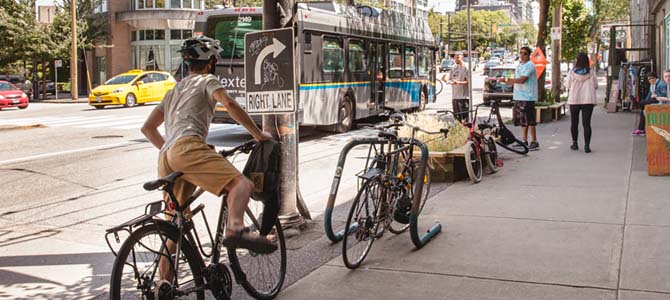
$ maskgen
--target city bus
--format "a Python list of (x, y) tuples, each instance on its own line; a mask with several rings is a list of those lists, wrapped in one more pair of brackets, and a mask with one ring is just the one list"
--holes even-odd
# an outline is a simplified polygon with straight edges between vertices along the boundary
[[(421, 110), (429, 102), (435, 102), (435, 40), (426, 21), (402, 13), (365, 6), (353, 7), (330, 2), (297, 3), (297, 10), (291, 25), (294, 29), (296, 43), (294, 48), (297, 79), (297, 119), (301, 126), (321, 126), (340, 132), (348, 131), (356, 120), (380, 114), (385, 106), (405, 110)], [(262, 29), (262, 7), (244, 8), (222, 8), (198, 12), (196, 19), (194, 34), (203, 34), (219, 40), (223, 48), (222, 59), (217, 63), (216, 74), (230, 95), (243, 106), (245, 105), (244, 50), (244, 34)], [(213, 123), (234, 123), (223, 107), (218, 106)], [(253, 116), (254, 120), (260, 124), (261, 116)]]

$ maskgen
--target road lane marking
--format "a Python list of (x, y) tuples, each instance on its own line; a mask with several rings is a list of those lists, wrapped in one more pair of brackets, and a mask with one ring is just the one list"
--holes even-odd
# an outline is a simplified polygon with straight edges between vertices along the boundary
[(141, 122), (140, 126), (144, 123), (145, 119), (146, 118), (137, 119), (139, 118), (135, 118), (131, 119), (121, 120), (95, 124), (80, 126), (77, 127), (82, 128), (89, 128), (106, 127), (110, 127), (115, 128), (115, 126), (124, 125), (124, 124), (133, 123), (137, 124)]
[(82, 152), (97, 150), (108, 148), (114, 148), (122, 146), (132, 145), (137, 144), (141, 144), (141, 142), (136, 142), (126, 141), (124, 142), (97, 146), (75, 149), (56, 152), (42, 154), (25, 157), (7, 160), (0, 161), (0, 165), (13, 163), (22, 162), (55, 156), (75, 153)]

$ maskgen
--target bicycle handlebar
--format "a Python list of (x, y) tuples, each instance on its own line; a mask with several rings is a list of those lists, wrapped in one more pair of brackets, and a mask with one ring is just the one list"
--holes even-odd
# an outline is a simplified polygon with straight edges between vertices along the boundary
[(228, 157), (233, 155), (239, 152), (245, 153), (249, 153), (252, 149), (253, 150), (258, 141), (254, 140), (249, 140), (244, 143), (233, 148), (228, 150), (221, 150), (219, 153), (224, 157)]

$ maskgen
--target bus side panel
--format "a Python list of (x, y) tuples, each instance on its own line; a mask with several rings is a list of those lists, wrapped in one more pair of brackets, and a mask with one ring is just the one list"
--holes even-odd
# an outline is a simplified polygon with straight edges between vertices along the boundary
[(300, 75), (299, 98), (301, 102), (303, 110), (303, 125), (332, 125), (338, 123), (339, 102), (344, 96), (345, 89), (332, 83), (343, 80), (343, 74), (324, 74), (322, 70), (322, 58), (323, 54), (322, 47), (322, 35), (315, 33), (305, 32), (302, 38), (304, 39), (302, 53), (300, 61), (302, 71)]
[(387, 106), (389, 106), (398, 109), (407, 109), (419, 106), (420, 97), (421, 83), (414, 80), (389, 80), (385, 82), (386, 100)]

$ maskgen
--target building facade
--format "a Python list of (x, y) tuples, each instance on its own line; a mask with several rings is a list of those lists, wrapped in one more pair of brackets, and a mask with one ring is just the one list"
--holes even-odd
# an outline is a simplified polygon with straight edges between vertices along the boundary
[(108, 23), (106, 31), (110, 36), (105, 44), (97, 45), (96, 49), (87, 54), (87, 63), (93, 87), (116, 75), (132, 69), (153, 70), (162, 70), (174, 74), (180, 66), (181, 58), (176, 52), (185, 38), (192, 37), (192, 31), (197, 13), (204, 8), (204, 0), (104, 0), (94, 12), (93, 17), (107, 18)]

